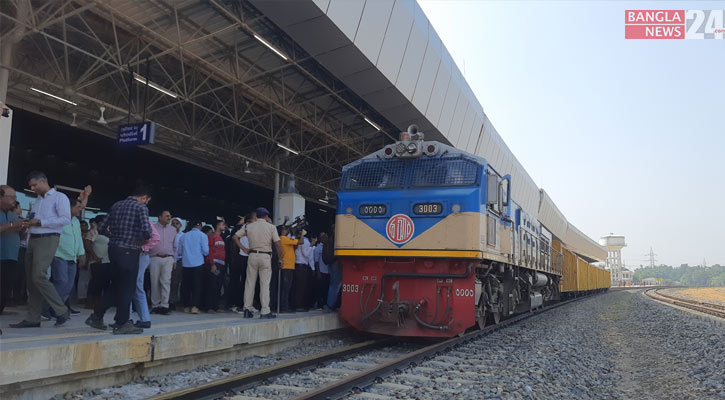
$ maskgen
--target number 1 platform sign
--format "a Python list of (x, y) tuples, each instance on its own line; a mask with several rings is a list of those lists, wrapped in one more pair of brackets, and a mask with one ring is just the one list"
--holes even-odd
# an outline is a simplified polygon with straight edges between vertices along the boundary
[(153, 144), (155, 139), (155, 122), (144, 122), (142, 123), (138, 123), (123, 125), (120, 126), (118, 132), (118, 143), (122, 145), (132, 145)]
[(625, 10), (625, 39), (725, 39), (725, 10)]

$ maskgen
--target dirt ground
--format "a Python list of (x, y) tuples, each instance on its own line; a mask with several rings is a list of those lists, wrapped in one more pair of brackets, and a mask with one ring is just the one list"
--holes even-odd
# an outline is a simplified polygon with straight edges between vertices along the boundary
[(683, 289), (677, 290), (677, 293), (687, 296), (704, 300), (705, 301), (716, 301), (720, 302), (725, 303), (725, 287), (717, 287), (713, 288), (699, 288)]

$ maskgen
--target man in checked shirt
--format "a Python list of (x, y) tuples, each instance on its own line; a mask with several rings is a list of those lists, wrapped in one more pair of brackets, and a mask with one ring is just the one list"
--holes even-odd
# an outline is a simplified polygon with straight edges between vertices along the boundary
[(116, 202), (112, 207), (106, 221), (106, 228), (109, 239), (108, 251), (111, 264), (110, 268), (112, 284), (110, 290), (104, 293), (102, 299), (96, 307), (93, 314), (86, 320), (86, 324), (94, 328), (103, 330), (107, 328), (103, 321), (104, 314), (111, 307), (116, 307), (115, 324), (113, 324), (113, 334), (135, 334), (142, 333), (143, 329), (135, 326), (129, 322), (129, 307), (136, 285), (141, 247), (151, 236), (152, 232), (149, 220), (147, 205), (151, 199), (150, 192), (146, 187), (138, 187), (129, 198)]

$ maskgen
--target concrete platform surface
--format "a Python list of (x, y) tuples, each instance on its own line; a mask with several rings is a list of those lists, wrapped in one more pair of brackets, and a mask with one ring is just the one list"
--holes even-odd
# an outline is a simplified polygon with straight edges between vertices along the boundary
[[(149, 362), (226, 349), (237, 345), (258, 343), (302, 335), (339, 329), (345, 326), (336, 313), (311, 312), (279, 315), (275, 320), (261, 319), (257, 313), (253, 319), (245, 319), (237, 313), (199, 314), (193, 315), (175, 311), (168, 315), (152, 315), (152, 327), (137, 335), (112, 335), (111, 330), (101, 331), (88, 327), (83, 323), (92, 311), (83, 309), (80, 315), (74, 316), (61, 327), (54, 327), (54, 321), (42, 322), (40, 328), (13, 329), (7, 325), (23, 320), (25, 309), (10, 307), (0, 318), (0, 328), (3, 332), (0, 339), (0, 394), (3, 386), (42, 379), (139, 363)], [(113, 309), (105, 317), (106, 323), (112, 322)]]

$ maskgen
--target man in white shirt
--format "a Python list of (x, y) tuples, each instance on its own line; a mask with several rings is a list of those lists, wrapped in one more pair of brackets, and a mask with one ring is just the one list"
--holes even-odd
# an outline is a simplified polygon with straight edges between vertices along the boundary
[(70, 313), (52, 283), (48, 280), (47, 272), (59, 245), (60, 235), (66, 225), (71, 224), (71, 212), (70, 201), (66, 195), (49, 187), (47, 176), (41, 172), (31, 172), (28, 176), (29, 187), (38, 196), (28, 222), (30, 238), (25, 258), (26, 270), (26, 282), (28, 293), (28, 313), (25, 320), (9, 326), (17, 328), (39, 327), (41, 314), (44, 303), (49, 304), (57, 316), (55, 326), (62, 325), (69, 319)]
[[(312, 266), (308, 263), (313, 256), (311, 246), (308, 238), (304, 237), (303, 243), (299, 244), (295, 251), (295, 267), (293, 289), (294, 306), (297, 312), (305, 312), (309, 311), (310, 299), (310, 286), (313, 270), (314, 272), (314, 263)], [(305, 234), (303, 230), (303, 235)]]
[[(240, 238), (232, 234), (232, 242), (236, 244), (233, 248), (238, 250), (238, 257), (232, 257), (229, 272), (229, 283), (226, 295), (226, 302), (227, 306), (232, 312), (243, 313), (244, 307), (244, 300), (243, 296), (244, 290), (244, 285), (246, 278), (246, 272), (249, 256), (243, 249), (249, 249), (249, 240), (247, 236)], [(245, 229), (246, 224), (253, 222), (255, 217), (253, 212), (244, 217), (241, 217), (237, 224), (237, 228), (234, 233), (241, 229)]]

